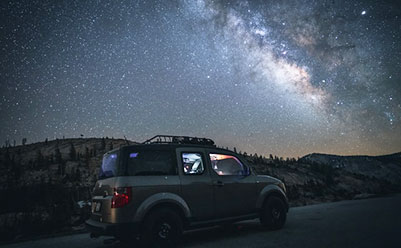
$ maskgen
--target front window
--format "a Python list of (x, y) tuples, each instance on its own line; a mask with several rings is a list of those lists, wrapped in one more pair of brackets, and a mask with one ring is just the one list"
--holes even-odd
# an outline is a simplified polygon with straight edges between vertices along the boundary
[(103, 156), (102, 165), (100, 170), (99, 177), (100, 179), (112, 177), (117, 175), (118, 157), (118, 156), (117, 152), (115, 152), (110, 154), (106, 154)]
[(128, 176), (141, 176), (164, 175), (177, 175), (177, 168), (173, 160), (173, 154), (171, 151), (153, 150), (148, 151), (140, 151), (130, 152), (128, 158), (127, 168)]
[(182, 153), (182, 158), (184, 173), (187, 175), (198, 175), (203, 173), (204, 169), (204, 167), (201, 154), (199, 153)]
[(210, 158), (213, 170), (219, 175), (223, 176), (242, 175), (248, 175), (249, 171), (247, 167), (237, 158), (235, 156), (222, 154), (210, 154)]

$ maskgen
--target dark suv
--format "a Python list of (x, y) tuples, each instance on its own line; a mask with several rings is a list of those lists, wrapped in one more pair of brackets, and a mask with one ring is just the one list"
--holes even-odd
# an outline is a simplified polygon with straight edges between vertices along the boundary
[(158, 135), (142, 144), (124, 146), (109, 152), (104, 155), (99, 177), (93, 191), (91, 218), (86, 223), (92, 237), (103, 235), (110, 235), (124, 241), (138, 237), (144, 242), (154, 242), (160, 245), (167, 245), (176, 243), (183, 231), (195, 228), (250, 219), (259, 217), (262, 224), (269, 229), (279, 229), (284, 225), (288, 208), (285, 185), (278, 179), (268, 176), (255, 175), (243, 157), (229, 150), (217, 148), (211, 139), (179, 136), (162, 136)]

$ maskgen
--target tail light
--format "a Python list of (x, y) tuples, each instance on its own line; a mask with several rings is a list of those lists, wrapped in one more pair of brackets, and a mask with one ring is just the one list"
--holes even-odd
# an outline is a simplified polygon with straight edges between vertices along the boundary
[(111, 208), (120, 208), (126, 206), (131, 201), (132, 197), (132, 191), (131, 187), (118, 187), (120, 188), (115, 188), (114, 191), (113, 197), (111, 203)]

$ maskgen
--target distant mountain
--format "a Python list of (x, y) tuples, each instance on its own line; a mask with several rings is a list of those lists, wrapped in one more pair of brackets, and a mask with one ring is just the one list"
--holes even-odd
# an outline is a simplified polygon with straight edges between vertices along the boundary
[(376, 156), (341, 156), (337, 155), (323, 154), (315, 153), (304, 156), (298, 161), (306, 163), (313, 163), (324, 164), (330, 166), (334, 168), (340, 168), (352, 173), (354, 173), (376, 178), (382, 180), (386, 180), (390, 182), (395, 183), (401, 182), (401, 152), (388, 155)]

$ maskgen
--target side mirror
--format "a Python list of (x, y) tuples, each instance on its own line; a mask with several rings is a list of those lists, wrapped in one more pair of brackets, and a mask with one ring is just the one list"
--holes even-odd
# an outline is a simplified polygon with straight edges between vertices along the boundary
[(247, 176), (251, 175), (252, 173), (252, 171), (250, 167), (247, 167)]
[(241, 174), (243, 174), (241, 175), (245, 177), (251, 175), (251, 169), (247, 166), (245, 166), (245, 167)]

